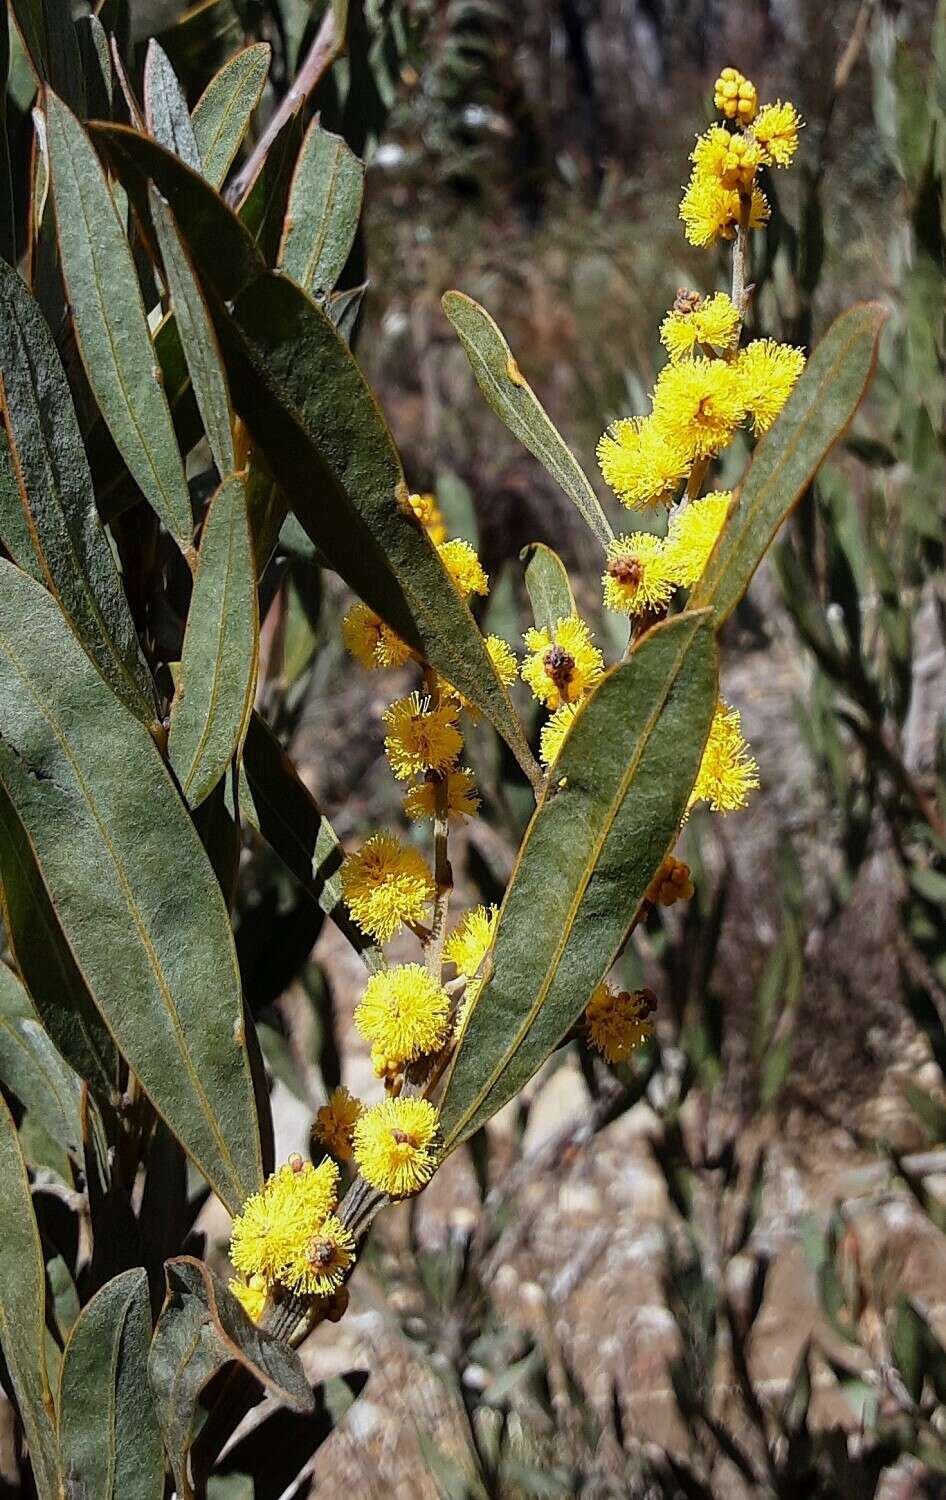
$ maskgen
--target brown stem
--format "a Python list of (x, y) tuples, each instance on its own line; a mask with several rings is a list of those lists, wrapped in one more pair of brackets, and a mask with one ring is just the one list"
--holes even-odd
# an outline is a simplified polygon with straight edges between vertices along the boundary
[(249, 157), (234, 180), (226, 195), (229, 202), (238, 204), (245, 195), (261, 167), (272, 144), (281, 129), (303, 104), (344, 49), (345, 39), (339, 36), (336, 24), (334, 6), (329, 4), (315, 38), (291, 86), (270, 119)]

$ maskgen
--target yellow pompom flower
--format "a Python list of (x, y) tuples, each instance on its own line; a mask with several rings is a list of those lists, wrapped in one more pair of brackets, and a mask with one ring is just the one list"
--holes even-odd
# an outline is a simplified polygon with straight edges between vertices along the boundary
[(486, 637), (485, 642), (486, 649), (497, 675), (504, 686), (508, 688), (516, 679), (518, 675), (518, 661), (512, 649), (504, 639), (497, 635), (491, 634)]
[(698, 138), (691, 157), (700, 175), (717, 178), (728, 189), (748, 189), (764, 159), (761, 146), (751, 137), (740, 134), (732, 134), (722, 126), (715, 125)]
[(468, 542), (462, 539), (455, 539), (438, 545), (438, 552), (451, 577), (452, 581), (463, 598), (468, 598), (471, 594), (486, 595), (489, 590), (488, 576), (483, 569), (475, 550)]
[(428, 1101), (418, 1098), (390, 1098), (364, 1112), (356, 1125), (354, 1135), (354, 1155), (361, 1174), (370, 1185), (392, 1197), (405, 1197), (419, 1190), (429, 1181), (436, 1167), (436, 1156), (431, 1148), (438, 1127), (439, 1113)]
[(355, 1259), (355, 1239), (336, 1215), (330, 1215), (298, 1248), (284, 1269), (282, 1280), (291, 1291), (304, 1296), (330, 1296), (340, 1288)]
[(412, 820), (433, 819), (436, 813), (436, 783), (446, 781), (446, 810), (449, 819), (460, 820), (478, 815), (480, 805), (480, 798), (475, 786), (474, 773), (467, 768), (460, 767), (449, 770), (445, 776), (430, 775), (407, 791), (404, 803), (405, 814)]
[(696, 247), (704, 248), (714, 244), (717, 239), (733, 239), (740, 212), (739, 192), (725, 187), (717, 176), (694, 170), (684, 191), (679, 210), (679, 216), (683, 222), (687, 240)]
[(469, 979), (475, 977), (493, 941), (498, 917), (498, 908), (493, 905), (488, 908), (480, 905), (468, 912), (446, 941), (444, 955), (447, 960), (454, 963), (458, 973)]
[(579, 704), (567, 703), (560, 706), (547, 721), (540, 734), (540, 754), (543, 764), (550, 768), (556, 762), (565, 739), (578, 712)]
[(337, 1159), (348, 1161), (351, 1157), (351, 1141), (353, 1128), (362, 1110), (362, 1103), (341, 1084), (333, 1090), (326, 1103), (317, 1112), (313, 1126), (313, 1135), (329, 1153)]
[(371, 976), (353, 1016), (359, 1033), (392, 1064), (411, 1063), (424, 1054), (437, 1051), (446, 1038), (450, 1005), (448, 996), (422, 964), (406, 964), (379, 971)]
[(263, 1275), (255, 1274), (247, 1280), (240, 1278), (234, 1278), (229, 1281), (229, 1289), (254, 1324), (259, 1324), (265, 1312), (269, 1296), (270, 1284)]
[(521, 667), (521, 674), (537, 699), (554, 711), (560, 704), (579, 701), (601, 678), (604, 668), (602, 653), (592, 644), (592, 635), (586, 623), (575, 615), (556, 621), (551, 631), (530, 629), (523, 638), (529, 653)]
[(327, 1157), (317, 1168), (297, 1155), (270, 1177), (261, 1191), (250, 1196), (232, 1224), (230, 1257), (234, 1267), (248, 1277), (259, 1275), (269, 1280), (281, 1280), (284, 1267), (305, 1240), (336, 1206), (339, 1173), (336, 1164)]
[(730, 491), (719, 491), (706, 494), (672, 516), (666, 543), (666, 563), (671, 576), (676, 584), (690, 589), (701, 577), (725, 522), (732, 496)]
[(602, 577), (604, 604), (612, 612), (639, 615), (663, 609), (669, 602), (675, 583), (673, 571), (668, 564), (667, 550), (663, 539), (648, 533), (634, 533), (614, 538), (607, 546), (607, 567)]
[(757, 92), (754, 84), (736, 69), (731, 67), (725, 67), (714, 83), (714, 107), (727, 118), (743, 124), (750, 122), (755, 117), (757, 106)]
[(688, 900), (695, 894), (689, 866), (672, 855), (667, 855), (648, 888), (645, 899), (653, 904), (668, 907), (681, 900)]
[(355, 920), (363, 930), (378, 941), (386, 943), (403, 924), (423, 922), (428, 904), (433, 898), (435, 888), (427, 866), (419, 852), (387, 833), (378, 833), (371, 836), (360, 850), (347, 856), (340, 870), (343, 896)]
[(739, 810), (747, 804), (749, 792), (759, 786), (758, 767), (741, 732), (741, 716), (737, 710), (720, 701), (715, 712), (695, 783), (687, 805), (687, 813), (697, 802), (706, 801), (714, 811), (725, 812)]
[(655, 1007), (654, 999), (650, 991), (627, 992), (614, 990), (606, 983), (600, 983), (596, 989), (585, 1011), (585, 1019), (589, 1043), (612, 1064), (623, 1062), (654, 1032), (649, 1017)]
[(673, 441), (697, 458), (705, 458), (716, 454), (729, 442), (745, 414), (744, 379), (739, 378), (733, 366), (722, 360), (700, 357), (664, 366), (655, 385), (653, 396), (653, 419), (659, 430), (667, 433)]
[(764, 164), (783, 167), (789, 164), (798, 146), (798, 133), (804, 123), (794, 105), (789, 102), (778, 101), (764, 106), (759, 110), (753, 128), (753, 137), (761, 151)]
[(652, 419), (630, 418), (616, 421), (599, 440), (597, 447), (599, 467), (606, 482), (626, 507), (637, 508), (669, 501), (690, 473), (692, 456), (654, 425)]
[(459, 704), (451, 699), (437, 703), (415, 691), (410, 696), (395, 701), (382, 716), (389, 731), (385, 739), (385, 752), (395, 776), (404, 780), (427, 771), (444, 772), (453, 765), (463, 745), (463, 737), (457, 726)]
[(405, 664), (413, 654), (410, 648), (366, 605), (360, 602), (351, 607), (343, 619), (341, 628), (343, 642), (347, 650), (368, 670), (399, 667)]
[(415, 515), (424, 527), (433, 543), (438, 545), (446, 540), (447, 531), (444, 519), (435, 496), (429, 493), (414, 493), (409, 495), (409, 502)]
[(755, 432), (761, 434), (770, 428), (785, 404), (805, 366), (805, 356), (800, 349), (768, 339), (751, 341), (740, 353), (734, 367), (738, 376), (743, 400)]
[(721, 292), (705, 299), (684, 289), (680, 289), (671, 310), (661, 324), (660, 337), (673, 362), (692, 356), (700, 346), (709, 346), (718, 350), (733, 349), (738, 342), (741, 319), (738, 311), (727, 294)]

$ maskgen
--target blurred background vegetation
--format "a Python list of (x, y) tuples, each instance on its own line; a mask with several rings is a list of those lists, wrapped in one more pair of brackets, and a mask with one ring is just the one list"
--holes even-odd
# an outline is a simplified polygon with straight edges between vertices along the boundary
[[(944, 583), (946, 8), (926, 2), (774, 0), (380, 0), (351, 6), (351, 48), (309, 101), (368, 160), (366, 218), (341, 285), (357, 289), (355, 349), (389, 416), (413, 489), (436, 491), (453, 533), (476, 541), (492, 582), (487, 625), (513, 641), (527, 624), (519, 551), (544, 539), (569, 562), (580, 606), (606, 642), (595, 555), (565, 499), (485, 407), (438, 301), (449, 285), (476, 296), (499, 320), (526, 374), (590, 475), (597, 437), (611, 419), (640, 410), (659, 362), (657, 329), (678, 285), (725, 286), (725, 264), (687, 246), (675, 213), (693, 134), (708, 121), (713, 77), (730, 62), (754, 79), (762, 98), (792, 98), (807, 121), (801, 149), (757, 244), (750, 330), (810, 346), (838, 310), (865, 295), (891, 307), (875, 382), (855, 425), (804, 501), (724, 638), (724, 694), (741, 710), (763, 782), (746, 814), (690, 822), (682, 845), (698, 885), (689, 909), (655, 913), (625, 965), (627, 982), (658, 993), (657, 1038), (633, 1065), (611, 1069), (568, 1048), (470, 1150), (451, 1159), (420, 1203), (391, 1211), (352, 1285), (352, 1314), (305, 1349), (314, 1375), (350, 1369), (369, 1348), (376, 1374), (313, 1465), (314, 1483), (360, 1496), (897, 1497), (946, 1495), (946, 587)], [(352, 671), (337, 626), (348, 600), (337, 578), (320, 574), (303, 534), (286, 533), (264, 637), (266, 708), (344, 839), (402, 817), (383, 759), (379, 712), (397, 685)], [(278, 1155), (302, 1147), (312, 1111), (338, 1080), (367, 1089), (371, 1066), (348, 1023), (360, 983), (356, 960), (263, 847), (237, 919), (241, 967), (277, 1078)], [(194, 102), (212, 71), (245, 38), (272, 41), (271, 111), (325, 19), (307, 0), (131, 0), (131, 37), (159, 36)], [(487, 732), (471, 746), (485, 810), (458, 841), (455, 874), (468, 901), (497, 899), (529, 808), (528, 792)], [(14, 58), (12, 149), (26, 149), (32, 83)], [(237, 1478), (215, 1480), (215, 1500), (252, 1497)], [(733, 481), (747, 455), (737, 450), (722, 479)], [(203, 1224), (211, 1245), (226, 1223)]]

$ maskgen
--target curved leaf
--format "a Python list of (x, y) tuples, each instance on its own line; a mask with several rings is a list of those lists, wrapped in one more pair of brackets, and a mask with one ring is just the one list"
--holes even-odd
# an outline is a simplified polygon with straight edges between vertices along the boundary
[(361, 211), (365, 165), (350, 149), (343, 138), (325, 130), (314, 120), (305, 136), (292, 180), (279, 264), (309, 294), (327, 294), (332, 290), (346, 263), (356, 234)]
[(372, 970), (384, 966), (380, 952), (352, 921), (342, 895), (340, 872), (345, 852), (334, 830), (296, 771), (289, 757), (263, 719), (253, 713), (247, 734), (241, 768), (240, 810), (247, 821), (261, 834), (324, 913), (330, 917)]
[(220, 487), (211, 501), (204, 527), (185, 635), (179, 681), (171, 713), (168, 752), (170, 763), (191, 806), (197, 807), (212, 791), (234, 757), (246, 733), (254, 697), (259, 654), (259, 620), (254, 560), (242, 477), (231, 475)]
[(38, 1121), (51, 1139), (76, 1158), (81, 1157), (82, 1136), (81, 1107), (82, 1086), (79, 1078), (53, 1046), (24, 987), (7, 966), (0, 962), (0, 1081)]
[(151, 1332), (150, 1301), (146, 1271), (135, 1267), (110, 1280), (84, 1307), (71, 1330), (64, 1350), (59, 1389), (59, 1446), (61, 1471), (66, 1494), (81, 1494), (84, 1500), (163, 1500), (164, 1466), (161, 1436), (148, 1385), (147, 1366)]
[(11, 0), (11, 8), (33, 70), (39, 82), (48, 84), (80, 116), (84, 115), (85, 105), (82, 67), (70, 0)]
[(54, 1421), (55, 1406), (47, 1375), (45, 1318), (46, 1314), (45, 1269), (26, 1168), (19, 1146), (15, 1124), (4, 1100), (0, 1096), (0, 1200), (4, 1207), (4, 1225), (0, 1240), (0, 1342), (23, 1423), (39, 1500), (57, 1500), (59, 1492)]
[(149, 1376), (165, 1445), (173, 1469), (180, 1500), (190, 1500), (193, 1494), (188, 1453), (207, 1415), (198, 1400), (207, 1383), (224, 1366), (235, 1360), (270, 1392), (298, 1412), (313, 1412), (315, 1399), (297, 1356), (288, 1348), (252, 1324), (227, 1288), (199, 1261), (185, 1256), (166, 1261), (166, 1298), (154, 1333), (149, 1360)]
[(508, 344), (493, 318), (473, 299), (457, 291), (448, 291), (441, 300), (444, 311), (463, 345), (478, 385), (488, 403), (513, 434), (546, 469), (573, 502), (594, 534), (605, 547), (613, 537), (613, 533), (587, 478), (523, 376)]
[(39, 309), (17, 272), (0, 263), (0, 382), (10, 455), (33, 548), (46, 582), (84, 649), (112, 689), (142, 722), (157, 731), (158, 718), (152, 678), (140, 650), (134, 625), (111, 550), (99, 518), (90, 474), (71, 394), (54, 340)]
[(260, 101), (269, 68), (271, 49), (268, 43), (255, 43), (239, 52), (225, 64), (210, 82), (194, 108), (192, 122), (205, 179), (216, 189), (221, 186), (243, 139), (253, 113)]
[(267, 271), (240, 222), (197, 176), (152, 142), (123, 127), (96, 125), (93, 131), (137, 205), (146, 212), (146, 182), (150, 176), (171, 207), (195, 265), (199, 266), (229, 373), (235, 406), (306, 530), (335, 569), (409, 643), (486, 715), (508, 744), (536, 788), (542, 779), (507, 693), (496, 674), (472, 616), (411, 509), (401, 463), (381, 413), (353, 357), (324, 312), (287, 276)]
[(743, 596), (774, 535), (806, 489), (827, 453), (845, 432), (867, 388), (874, 369), (879, 336), (888, 314), (880, 303), (862, 303), (841, 314), (816, 347), (793, 392), (771, 430), (760, 441), (742, 481), (719, 540), (690, 601), (693, 608), (712, 606), (720, 627)]
[(0, 779), (30, 840), (59, 921), (97, 1007), (154, 1104), (226, 1205), (234, 1210), (262, 1181), (259, 1133), (244, 1029), (241, 993), (227, 909), (197, 833), (152, 739), (103, 684), (43, 589), (7, 562), (0, 565)]
[(582, 707), (563, 746), (523, 842), (503, 903), (485, 982), (458, 1049), (440, 1108), (444, 1153), (471, 1135), (524, 1086), (571, 1028), (626, 941), (652, 878), (675, 840), (700, 761), (716, 701), (716, 661), (711, 611), (683, 614), (654, 628), (642, 639), (629, 660), (610, 671)]
[(268, 265), (275, 262), (283, 230), (295, 166), (302, 144), (304, 133), (304, 112), (298, 104), (292, 115), (287, 118), (273, 140), (237, 208), (239, 220), (248, 230)]
[(154, 138), (196, 171), (201, 170), (201, 160), (191, 119), (183, 91), (167, 55), (153, 36), (148, 43), (144, 71), (144, 108), (147, 127)]
[(531, 605), (536, 629), (552, 629), (557, 621), (575, 615), (577, 611), (568, 575), (558, 554), (542, 543), (535, 543), (522, 550), (521, 559), (526, 559), (525, 582)]
[(232, 433), (232, 417), (227, 380), (216, 335), (192, 266), (182, 242), (172, 212), (153, 188), (150, 197), (151, 214), (168, 283), (177, 328), (198, 407), (214, 461), (221, 477), (232, 473), (236, 466)]
[(86, 133), (68, 108), (53, 94), (46, 93), (46, 113), (49, 151), (63, 274), (72, 310), (79, 348), (93, 394), (115, 442), (137, 484), (183, 550), (190, 549), (192, 526), (190, 501), (182, 462), (151, 341), (132, 256), (104, 173)]

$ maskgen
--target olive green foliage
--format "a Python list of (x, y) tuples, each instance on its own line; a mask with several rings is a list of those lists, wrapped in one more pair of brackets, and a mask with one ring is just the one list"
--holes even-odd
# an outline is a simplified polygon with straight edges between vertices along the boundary
[[(871, 372), (882, 313), (868, 303), (840, 317), (749, 470), (700, 599), (638, 640), (588, 698), (551, 779), (545, 776), (475, 620), (413, 512), (396, 442), (351, 350), (365, 285), (360, 227), (366, 151), (379, 139), (400, 71), (417, 58), (425, 7), (336, 3), (308, 21), (293, 5), (255, 41), (257, 17), (224, 0), (190, 10), (146, 46), (132, 47), (124, 0), (75, 21), (66, 0), (15, 0), (0, 51), (10, 90), (0, 146), (2, 441), (0, 448), (0, 867), (4, 946), (0, 982), (0, 1345), (24, 1436), (21, 1494), (161, 1500), (171, 1475), (178, 1497), (272, 1493), (271, 1468), (290, 1488), (365, 1381), (360, 1371), (313, 1391), (292, 1345), (298, 1317), (254, 1327), (212, 1267), (197, 1216), (212, 1191), (233, 1215), (274, 1168), (269, 1083), (281, 1060), (265, 1009), (304, 968), (323, 919), (332, 919), (370, 970), (384, 963), (343, 909), (340, 841), (281, 744), (318, 663), (303, 630), (295, 700), (265, 676), (261, 631), (316, 612), (324, 575), (334, 571), (496, 730), (519, 767), (521, 790), (536, 803), (502, 910), (481, 1000), (440, 1088), (442, 1157), (481, 1128), (558, 1050), (637, 923), (646, 891), (679, 830), (717, 700), (717, 629), (744, 592), (771, 539), (855, 411)], [(597, 497), (483, 308), (453, 292), (444, 303), (490, 405), (561, 486), (600, 542), (611, 534)], [(574, 609), (569, 581), (556, 554), (538, 547), (528, 557), (525, 578), (539, 624)], [(266, 1392), (282, 1405), (221, 1458), (236, 1426)], [(915, 1309), (903, 1313), (902, 1340), (927, 1357), (932, 1340)], [(370, 1221), (358, 1183), (339, 1211), (360, 1235)], [(898, 428), (884, 442), (936, 444), (933, 413), (923, 434)], [(680, 1396), (695, 1403), (699, 1371), (680, 1371)], [(59, 1213), (40, 1211), (41, 1186), (53, 1181)], [(304, 103), (282, 105), (298, 66)], [(620, 1108), (642, 1089), (638, 1073), (623, 1082)], [(539, 908), (555, 942), (536, 942)], [(331, 1050), (323, 1032), (323, 1075), (332, 1077)], [(672, 1167), (685, 1201), (688, 1165)]]

